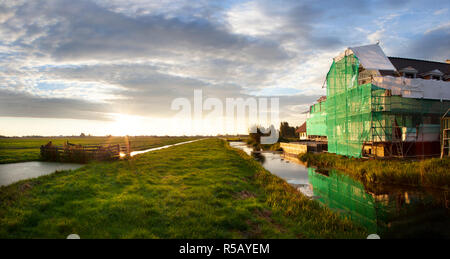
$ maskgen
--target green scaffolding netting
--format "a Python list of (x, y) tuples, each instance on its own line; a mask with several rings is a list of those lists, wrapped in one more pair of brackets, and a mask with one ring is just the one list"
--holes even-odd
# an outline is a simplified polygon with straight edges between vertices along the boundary
[(372, 88), (370, 84), (358, 85), (358, 79), (359, 63), (357, 58), (353, 55), (345, 57), (339, 61), (333, 63), (327, 76), (327, 98), (326, 105), (327, 115), (326, 122), (328, 142), (328, 152), (356, 157), (361, 157), (363, 141), (368, 140), (370, 134), (371, 124), (370, 126), (371, 113), (370, 104), (371, 100)]
[[(327, 76), (327, 97), (326, 101), (311, 106), (310, 117), (307, 121), (307, 135), (313, 135), (328, 136), (328, 152), (355, 157), (361, 157), (364, 143), (402, 141), (422, 141), (430, 135), (439, 136), (440, 117), (450, 106), (450, 101), (406, 98), (391, 95), (390, 91), (376, 86), (359, 78), (360, 65), (356, 56), (352, 55), (345, 57), (338, 61), (333, 63)], [(427, 136), (420, 139), (419, 133)]]
[(310, 113), (310, 119), (309, 117), (306, 125), (308, 134), (310, 135), (321, 136), (327, 136), (326, 117), (325, 102), (321, 102), (315, 104), (311, 106)]

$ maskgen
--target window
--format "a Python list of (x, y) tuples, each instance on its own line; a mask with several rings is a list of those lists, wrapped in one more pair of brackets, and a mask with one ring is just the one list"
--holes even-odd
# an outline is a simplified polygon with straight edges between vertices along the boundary
[(410, 66), (406, 67), (400, 70), (399, 71), (403, 77), (408, 78), (414, 78), (418, 77), (416, 76), (418, 71), (414, 68)]
[(424, 77), (432, 80), (442, 80), (442, 76), (445, 74), (440, 71), (441, 70), (436, 69), (431, 71), (430, 71), (426, 73), (424, 73)]
[(436, 80), (441, 80), (441, 76), (434, 75), (430, 78)]
[(409, 73), (405, 72), (404, 74), (403, 72), (403, 76), (406, 78), (416, 78), (416, 74), (414, 73)]

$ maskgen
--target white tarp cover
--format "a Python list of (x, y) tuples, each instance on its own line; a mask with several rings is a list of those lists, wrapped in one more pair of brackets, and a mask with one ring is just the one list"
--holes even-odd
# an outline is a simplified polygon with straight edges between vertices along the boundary
[(380, 88), (387, 89), (391, 90), (392, 95), (399, 95), (406, 98), (419, 98), (439, 100), (450, 100), (450, 82), (443, 81), (439, 80), (429, 80), (418, 78), (411, 78), (397, 77), (387, 76), (381, 77), (374, 77), (372, 83)]
[(359, 60), (363, 67), (367, 70), (387, 70), (394, 71), (396, 70), (381, 48), (377, 43), (372, 45), (368, 45), (356, 47), (351, 47), (349, 48)]
[(394, 71), (396, 70), (381, 48), (377, 43), (372, 45), (368, 45), (356, 47), (350, 47), (338, 56), (334, 58), (335, 63), (340, 60), (344, 57), (353, 54), (357, 57), (362, 66), (367, 70), (385, 70)]

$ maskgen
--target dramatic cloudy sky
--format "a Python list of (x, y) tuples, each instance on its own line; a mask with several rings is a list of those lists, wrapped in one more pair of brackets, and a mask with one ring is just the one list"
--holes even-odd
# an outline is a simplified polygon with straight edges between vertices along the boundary
[[(255, 1), (129, 0), (95, 0), (89, 1), (53, 0), (1, 0), (0, 5), (0, 135), (61, 135), (85, 133), (98, 134), (190, 134), (185, 123), (169, 124), (174, 113), (170, 108), (172, 100), (179, 97), (192, 98), (194, 89), (202, 89), (204, 97), (280, 97), (281, 118), (296, 126), (304, 121), (306, 107), (325, 92), (322, 85), (332, 59), (347, 47), (374, 43), (379, 40), (387, 55), (443, 61), (450, 56), (450, 5), (448, 0), (438, 1), (307, 1)], [(217, 134), (224, 128), (207, 125), (201, 133)]]

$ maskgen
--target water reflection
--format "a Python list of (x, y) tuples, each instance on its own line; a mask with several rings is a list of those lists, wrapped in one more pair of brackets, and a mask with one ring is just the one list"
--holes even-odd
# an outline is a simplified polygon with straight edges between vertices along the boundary
[(386, 238), (390, 237), (395, 238), (399, 237), (418, 238), (432, 237), (437, 238), (441, 237), (450, 238), (450, 221), (448, 192), (408, 188), (396, 186), (391, 186), (383, 188), (378, 188), (377, 192), (368, 192), (363, 184), (333, 169), (326, 174), (317, 172), (315, 168), (308, 168), (308, 173), (311, 186), (315, 195), (319, 196), (318, 201), (332, 209), (368, 228), (369, 232), (379, 234)]
[(263, 164), (267, 161), (264, 160), (266, 160), (264, 155), (263, 155), (259, 152), (252, 152), (252, 154), (251, 154), (254, 159)]
[(325, 171), (319, 171), (314, 168), (308, 168), (295, 158), (272, 152), (258, 152), (252, 155), (252, 149), (241, 143), (230, 143), (231, 146), (239, 148), (255, 157), (270, 172), (281, 177), (307, 196), (317, 200), (321, 204), (326, 206), (368, 229), (369, 233), (377, 233), (383, 238), (424, 238), (428, 237), (437, 238), (450, 238), (450, 192), (426, 189), (418, 189), (396, 186), (371, 186), (370, 191), (360, 182), (335, 170)]
[(231, 146), (242, 150), (253, 157), (263, 165), (263, 167), (272, 173), (284, 179), (289, 183), (295, 187), (304, 194), (309, 197), (314, 198), (312, 191), (310, 188), (308, 178), (308, 171), (306, 166), (300, 163), (297, 159), (284, 155), (280, 152), (264, 151), (260, 151), (254, 152), (253, 149), (242, 142), (230, 142)]

